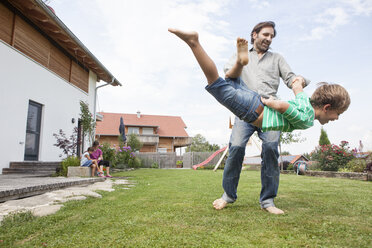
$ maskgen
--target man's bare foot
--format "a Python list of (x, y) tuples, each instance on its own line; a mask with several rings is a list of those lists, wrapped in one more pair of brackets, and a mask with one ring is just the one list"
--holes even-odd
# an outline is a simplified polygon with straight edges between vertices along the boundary
[(265, 208), (262, 209), (272, 214), (281, 215), (279, 214), (284, 214), (284, 210), (283, 212), (282, 210), (277, 208), (273, 206), (269, 206), (271, 207)]
[(247, 65), (249, 61), (248, 56), (248, 42), (246, 39), (242, 38), (237, 38), (237, 62), (243, 66)]
[(227, 202), (221, 198), (217, 199), (213, 202), (213, 207), (218, 210), (222, 209), (229, 203)]
[(184, 41), (191, 47), (193, 47), (198, 44), (199, 44), (198, 37), (198, 33), (194, 31), (192, 31), (188, 32), (177, 29), (172, 28), (168, 28), (168, 31), (176, 35)]

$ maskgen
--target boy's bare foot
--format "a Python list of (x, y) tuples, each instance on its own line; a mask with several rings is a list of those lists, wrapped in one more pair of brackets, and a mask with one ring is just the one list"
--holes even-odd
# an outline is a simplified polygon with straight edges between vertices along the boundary
[(221, 198), (217, 199), (213, 202), (213, 207), (217, 210), (223, 209), (228, 203), (229, 202), (227, 202)]
[(281, 215), (279, 214), (284, 214), (284, 210), (283, 212), (282, 210), (277, 208), (273, 206), (269, 206), (271, 207), (265, 208), (262, 209), (272, 214)]
[(248, 42), (246, 39), (242, 38), (237, 38), (237, 62), (243, 66), (247, 65), (249, 61), (248, 56)]
[(199, 43), (198, 38), (198, 33), (194, 31), (192, 31), (188, 32), (177, 29), (172, 28), (168, 28), (168, 31), (176, 35), (184, 41), (191, 47), (193, 47)]

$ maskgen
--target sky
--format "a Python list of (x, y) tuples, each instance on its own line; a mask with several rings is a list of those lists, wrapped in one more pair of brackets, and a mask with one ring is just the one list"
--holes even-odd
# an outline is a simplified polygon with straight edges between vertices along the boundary
[[(259, 22), (270, 20), (276, 23), (277, 36), (272, 40), (271, 51), (282, 54), (295, 73), (311, 80), (311, 84), (304, 90), (309, 96), (314, 91), (318, 82), (326, 81), (341, 84), (348, 90), (351, 98), (351, 104), (348, 110), (340, 116), (338, 121), (331, 122), (323, 126), (331, 143), (338, 145), (342, 141), (349, 141), (351, 149), (358, 148), (361, 140), (363, 145), (363, 151), (372, 151), (372, 76), (372, 0), (310, 0), (306, 1), (284, 0), (261, 1), (257, 0), (136, 0), (51, 0), (46, 2), (53, 8), (60, 19), (114, 76), (122, 83), (122, 87), (103, 87), (98, 90), (98, 98), (97, 111), (134, 114), (139, 111), (143, 114), (181, 116), (186, 125), (188, 136), (203, 135), (209, 143), (224, 146), (228, 144), (231, 131), (228, 126), (230, 113), (204, 90), (206, 83), (204, 76), (190, 50), (182, 41), (167, 31), (168, 27), (198, 31), (201, 44), (216, 64), (220, 74), (224, 75), (223, 66), (236, 51), (235, 42), (237, 37), (249, 38), (253, 26)], [(282, 150), (295, 154), (309, 153), (318, 145), (321, 126), (316, 120), (314, 126), (306, 130), (296, 131), (305, 141), (282, 146)], [(281, 82), (278, 93), (279, 97), (285, 101), (294, 97), (292, 91)], [(254, 146), (247, 146), (246, 156), (259, 154), (258, 149)]]

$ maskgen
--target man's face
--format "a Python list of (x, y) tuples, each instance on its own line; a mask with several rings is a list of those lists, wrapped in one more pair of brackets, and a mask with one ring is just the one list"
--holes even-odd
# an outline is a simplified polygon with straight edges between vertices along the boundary
[(274, 29), (271, 27), (263, 27), (258, 34), (254, 32), (253, 34), (254, 44), (253, 44), (258, 53), (265, 53), (269, 48), (273, 38), (274, 38)]

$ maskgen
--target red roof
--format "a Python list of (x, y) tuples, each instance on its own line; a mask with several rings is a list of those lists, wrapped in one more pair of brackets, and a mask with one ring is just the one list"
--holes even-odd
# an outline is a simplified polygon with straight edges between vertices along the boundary
[(120, 117), (123, 117), (124, 123), (126, 127), (130, 126), (139, 127), (158, 127), (158, 133), (159, 137), (189, 137), (185, 130), (186, 126), (181, 117), (177, 116), (144, 115), (142, 113), (138, 119), (137, 114), (111, 113), (99, 112), (103, 117), (102, 121), (97, 121), (96, 132), (97, 135), (119, 135)]

